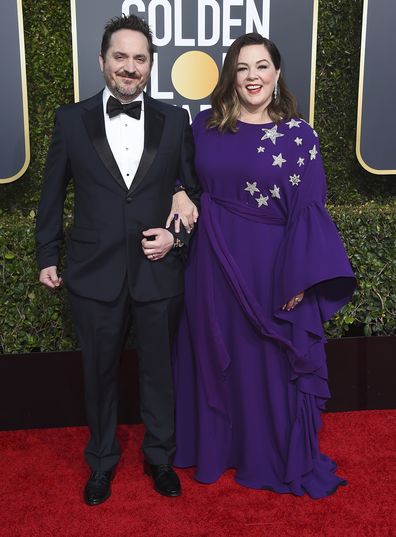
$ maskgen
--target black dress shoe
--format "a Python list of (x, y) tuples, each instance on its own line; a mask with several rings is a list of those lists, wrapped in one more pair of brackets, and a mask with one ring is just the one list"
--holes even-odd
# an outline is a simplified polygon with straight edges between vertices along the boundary
[(170, 497), (178, 497), (181, 493), (181, 487), (179, 479), (176, 473), (173, 469), (171, 465), (167, 464), (155, 465), (149, 463), (145, 460), (144, 465), (144, 472), (153, 478), (154, 488), (159, 494)]
[(114, 476), (114, 471), (112, 470), (100, 472), (96, 471), (92, 472), (86, 484), (84, 491), (84, 499), (86, 504), (92, 506), (101, 504), (109, 498), (111, 494), (111, 482)]

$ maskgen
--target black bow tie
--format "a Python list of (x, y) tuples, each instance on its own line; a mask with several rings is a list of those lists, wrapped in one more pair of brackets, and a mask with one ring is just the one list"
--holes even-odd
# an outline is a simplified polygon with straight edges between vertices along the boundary
[(107, 102), (106, 111), (110, 118), (114, 117), (121, 113), (125, 113), (129, 116), (138, 120), (140, 119), (141, 111), (141, 101), (134, 101), (130, 103), (126, 104), (121, 103), (116, 99), (112, 96), (110, 96)]

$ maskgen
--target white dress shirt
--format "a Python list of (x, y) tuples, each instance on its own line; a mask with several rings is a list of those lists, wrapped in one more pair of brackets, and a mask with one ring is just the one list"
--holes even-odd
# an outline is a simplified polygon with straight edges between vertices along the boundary
[(121, 113), (111, 119), (106, 112), (107, 101), (112, 94), (107, 86), (103, 92), (103, 111), (104, 115), (106, 136), (112, 152), (127, 187), (129, 189), (138, 168), (142, 155), (144, 147), (144, 105), (143, 92), (133, 101), (142, 101), (142, 110), (140, 120), (129, 117), (126, 113)]

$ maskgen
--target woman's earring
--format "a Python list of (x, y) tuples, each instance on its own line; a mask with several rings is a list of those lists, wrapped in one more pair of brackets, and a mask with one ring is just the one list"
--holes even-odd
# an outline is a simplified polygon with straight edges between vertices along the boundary
[(274, 100), (277, 101), (278, 99), (279, 93), (278, 84), (277, 82), (274, 88), (273, 95)]

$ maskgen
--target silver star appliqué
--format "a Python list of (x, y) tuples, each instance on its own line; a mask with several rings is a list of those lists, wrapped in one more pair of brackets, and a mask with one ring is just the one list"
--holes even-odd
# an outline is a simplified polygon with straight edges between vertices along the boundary
[(303, 164), (304, 166), (304, 161), (305, 159), (301, 157), (300, 157), (297, 162), (297, 163), (300, 168)]
[(273, 144), (275, 145), (276, 144), (276, 140), (278, 137), (282, 137), (285, 135), (281, 133), (276, 132), (278, 127), (276, 124), (274, 127), (270, 129), (266, 129), (264, 128), (261, 130), (265, 132), (265, 133), (261, 139), (262, 140), (270, 139)]
[(268, 201), (269, 197), (267, 196), (263, 196), (261, 193), (259, 198), (255, 198), (258, 204), (258, 207), (264, 206), (268, 206)]
[(299, 146), (302, 145), (303, 141), (303, 139), (298, 137), (297, 136), (295, 140), (294, 138), (294, 141), (298, 147)]
[(280, 188), (275, 184), (274, 183), (273, 189), (269, 189), (269, 190), (271, 194), (272, 198), (276, 198), (280, 199)]
[(272, 165), (274, 166), (278, 166), (281, 168), (284, 162), (285, 164), (286, 160), (282, 158), (282, 153), (278, 153), (280, 154), (276, 156), (274, 155), (272, 155), (272, 156), (274, 160)]
[(300, 177), (300, 175), (295, 174), (292, 176), (288, 176), (290, 177), (289, 181), (292, 185), (293, 186), (299, 186), (297, 185), (301, 182)]
[(309, 150), (310, 156), (310, 160), (312, 160), (316, 159), (316, 157), (318, 153), (317, 148), (316, 150), (316, 146), (315, 144), (311, 150)]
[(244, 190), (248, 192), (253, 196), (255, 192), (260, 192), (260, 191), (257, 187), (257, 182), (253, 182), (253, 183), (246, 182), (247, 186)]
[(316, 131), (314, 129), (313, 132), (314, 136), (318, 138), (318, 135)]
[(265, 149), (266, 148), (262, 146), (258, 146), (260, 147), (257, 147), (257, 152), (260, 153), (264, 153)]
[(298, 121), (294, 119), (291, 119), (290, 121), (285, 124), (289, 126), (289, 130), (290, 129), (294, 127), (300, 127), (300, 125), (301, 121)]

